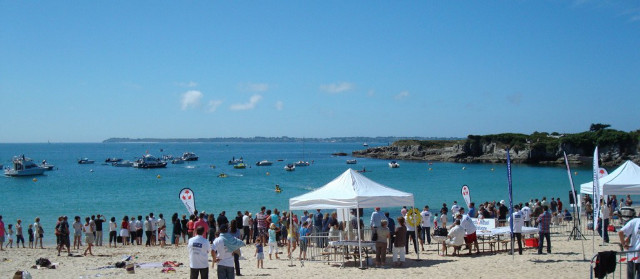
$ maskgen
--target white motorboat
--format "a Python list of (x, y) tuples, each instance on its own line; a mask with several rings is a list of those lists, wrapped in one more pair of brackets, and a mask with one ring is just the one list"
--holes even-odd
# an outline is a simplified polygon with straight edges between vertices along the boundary
[(44, 168), (46, 171), (50, 171), (54, 169), (55, 167), (54, 165), (50, 164), (47, 163), (46, 160), (43, 160), (42, 164), (40, 164), (40, 167)]
[(166, 162), (149, 154), (148, 154), (134, 162), (133, 165), (134, 168), (165, 168), (167, 164)]
[(199, 157), (194, 153), (192, 152), (184, 152), (181, 158), (184, 161), (197, 161)]
[(368, 143), (364, 142), (363, 145), (364, 147), (368, 147), (369, 146)]
[(270, 161), (266, 160), (262, 160), (262, 161), (256, 163), (256, 166), (271, 166), (273, 163)]
[(235, 165), (240, 163), (244, 163), (243, 158), (241, 157), (237, 159), (234, 157), (233, 156), (232, 160), (228, 161), (228, 165)]
[(357, 160), (356, 159), (352, 159), (350, 160), (346, 160), (346, 164), (357, 164)]
[(284, 170), (287, 171), (294, 171), (295, 169), (295, 165), (293, 164), (286, 164), (288, 165), (284, 166)]
[(309, 162), (305, 161), (301, 161), (303, 160), (295, 162), (295, 166), (303, 167), (304, 166), (309, 166), (310, 164)]
[(400, 165), (395, 161), (392, 161), (388, 163), (390, 168), (399, 168)]
[(91, 160), (87, 158), (83, 158), (78, 160), (78, 164), (94, 164), (95, 162), (95, 160)]
[(46, 169), (39, 166), (34, 163), (31, 159), (21, 155), (22, 156), (17, 156), (13, 158), (12, 162), (13, 164), (13, 168), (8, 168), (3, 171), (6, 176), (29, 176), (42, 175)]
[(113, 161), (112, 166), (117, 167), (131, 167), (133, 166), (133, 162), (127, 160), (123, 160), (123, 161), (114, 162)]
[(185, 160), (181, 158), (179, 158), (171, 160), (171, 163), (174, 164), (182, 164), (186, 161)]

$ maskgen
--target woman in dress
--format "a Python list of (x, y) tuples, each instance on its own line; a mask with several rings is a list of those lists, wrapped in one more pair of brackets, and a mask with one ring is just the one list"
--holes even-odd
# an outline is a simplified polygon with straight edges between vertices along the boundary
[(124, 217), (121, 223), (121, 227), (120, 234), (122, 238), (122, 241), (123, 245), (128, 245), (129, 231), (129, 227), (128, 216), (124, 216)]
[(85, 234), (85, 241), (87, 245), (87, 247), (84, 252), (85, 257), (89, 251), (89, 254), (93, 256), (92, 251), (92, 247), (95, 239), (93, 229), (90, 223), (90, 217), (86, 217), (85, 220), (86, 221), (83, 227), (83, 230)]

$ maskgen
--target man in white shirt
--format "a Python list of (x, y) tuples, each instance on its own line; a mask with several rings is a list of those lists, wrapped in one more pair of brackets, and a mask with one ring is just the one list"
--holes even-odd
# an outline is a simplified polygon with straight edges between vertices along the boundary
[[(640, 218), (635, 218), (630, 221), (618, 231), (620, 242), (623, 246), (625, 251), (636, 250), (634, 251), (640, 250)], [(627, 278), (640, 278), (640, 257), (639, 259), (640, 253), (636, 252), (637, 253), (627, 253)]]
[(456, 216), (459, 212), (460, 208), (458, 204), (457, 205), (457, 201), (454, 201), (452, 206), (451, 209), (452, 216), (454, 219), (455, 221)]
[(250, 224), (251, 218), (249, 215), (251, 214), (247, 211), (245, 211), (244, 214), (243, 218), (242, 216), (243, 234), (243, 241), (246, 237), (246, 244), (249, 245), (250, 239)]
[(211, 267), (213, 267), (215, 263), (215, 253), (211, 249), (210, 244), (207, 239), (203, 237), (204, 231), (204, 227), (197, 227), (196, 230), (197, 235), (189, 239), (188, 245), (187, 247), (189, 255), (190, 279), (197, 279), (199, 274), (202, 279), (208, 279), (209, 268), (208, 265), (208, 255), (211, 254), (214, 260)]
[(161, 213), (160, 212), (156, 227), (154, 231), (155, 234), (156, 232), (156, 236), (160, 234), (159, 233), (162, 227), (166, 225), (166, 221), (163, 218), (163, 214)]
[[(608, 229), (609, 223), (610, 208), (609, 207), (610, 205), (605, 202), (601, 203), (600, 214), (597, 226), (598, 230), (599, 235), (604, 239), (604, 242), (609, 243)], [(601, 220), (604, 220), (604, 226), (602, 226), (603, 221)]]
[(443, 254), (446, 253), (447, 246), (461, 246), (465, 244), (465, 240), (464, 239), (465, 233), (464, 229), (460, 226), (460, 219), (458, 219), (454, 221), (454, 225), (449, 232), (447, 236), (448, 239), (444, 242), (442, 249)]
[(513, 207), (515, 211), (509, 219), (509, 220), (513, 220), (513, 232), (512, 239), (515, 238), (517, 239), (518, 249), (519, 254), (522, 255), (522, 228), (524, 224), (524, 220), (522, 212), (519, 209), (519, 205), (514, 205)]
[[(214, 259), (214, 264), (218, 262), (217, 275), (218, 279), (235, 279), (234, 266), (234, 262), (233, 251), (234, 251), (245, 244), (242, 241), (234, 237), (228, 233), (229, 228), (227, 224), (220, 225), (220, 236), (216, 238), (213, 242), (212, 249), (212, 255)], [(227, 244), (234, 246), (226, 247)]]
[(429, 210), (429, 206), (427, 205), (426, 205), (421, 213), (420, 212), (421, 218), (421, 225), (420, 240), (422, 251), (424, 251), (424, 247), (423, 245), (425, 241), (425, 234), (426, 236), (426, 240), (429, 245), (431, 243), (431, 239), (430, 232), (432, 220), (431, 219), (431, 214)]
[(460, 225), (465, 231), (465, 242), (469, 250), (469, 254), (471, 254), (471, 244), (474, 244), (477, 253), (480, 254), (477, 238), (476, 231), (476, 227), (468, 214), (464, 214), (464, 208), (460, 208), (459, 213), (461, 220)]
[(155, 218), (153, 213), (151, 213), (149, 214), (149, 218), (148, 220), (151, 226), (151, 246), (155, 246), (156, 244), (156, 236), (157, 236), (156, 232), (158, 227), (157, 226), (157, 221)]
[(524, 222), (524, 226), (530, 227), (531, 225), (530, 223), (532, 210), (531, 209), (529, 206), (529, 205), (528, 201), (521, 210), (520, 210), (522, 214)]

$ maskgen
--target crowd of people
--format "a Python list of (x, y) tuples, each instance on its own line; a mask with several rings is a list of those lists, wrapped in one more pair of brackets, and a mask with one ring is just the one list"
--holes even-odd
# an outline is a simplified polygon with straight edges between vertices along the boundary
[[(94, 246), (106, 246), (107, 236), (102, 234), (108, 230), (108, 247), (135, 245), (158, 246), (172, 245), (177, 247), (182, 243), (187, 244), (191, 260), (190, 264), (195, 276), (202, 274), (204, 268), (208, 268), (207, 262), (195, 258), (212, 254), (215, 259), (212, 266), (216, 264), (227, 274), (241, 275), (239, 260), (239, 247), (246, 245), (254, 245), (258, 268), (264, 268), (264, 248), (268, 248), (269, 259), (280, 259), (279, 250), (283, 247), (288, 258), (293, 258), (296, 250), (298, 260), (306, 260), (308, 246), (326, 247), (331, 240), (358, 238), (358, 228), (365, 228), (362, 216), (358, 219), (356, 210), (352, 210), (346, 220), (338, 220), (337, 212), (324, 212), (319, 209), (314, 212), (304, 211), (300, 217), (277, 209), (270, 210), (263, 206), (256, 214), (238, 211), (234, 217), (227, 217), (225, 210), (216, 215), (197, 211), (188, 216), (175, 213), (167, 220), (162, 213), (156, 214), (123, 216), (119, 221), (114, 217), (107, 218), (100, 214), (85, 217), (75, 216), (71, 224), (68, 216), (60, 216), (53, 231), (56, 236), (58, 256), (63, 251), (71, 255), (71, 239), (73, 239), (73, 249), (83, 251), (83, 255), (93, 255)], [(495, 220), (498, 226), (505, 226), (511, 217), (514, 221), (514, 237), (518, 246), (518, 252), (522, 254), (521, 227), (538, 226), (540, 231), (538, 252), (542, 254), (544, 238), (547, 242), (547, 252), (550, 253), (549, 230), (550, 225), (565, 220), (571, 220), (571, 214), (559, 198), (551, 198), (551, 202), (544, 197), (513, 205), (515, 211), (509, 215), (509, 210), (504, 201), (480, 203), (478, 207), (472, 201), (466, 210), (455, 201), (451, 207), (444, 204), (436, 214), (426, 205), (421, 212), (415, 209), (402, 208), (400, 215), (394, 218), (376, 207), (370, 218), (371, 241), (376, 244), (376, 266), (385, 266), (386, 253), (391, 253), (393, 266), (402, 266), (411, 243), (416, 254), (420, 247), (424, 252), (424, 244), (430, 244), (437, 229), (446, 229), (443, 253), (449, 247), (466, 247), (470, 254), (474, 248), (479, 253), (476, 231), (472, 218)], [(6, 234), (8, 242), (0, 248), (12, 247), (14, 237), (16, 247), (26, 247), (22, 221), (18, 220), (6, 229), (0, 215), (0, 241), (4, 241)], [(42, 242), (44, 230), (38, 217), (26, 229), (29, 248), (43, 248)], [(625, 203), (630, 204), (631, 200), (628, 196)], [(360, 230), (360, 240), (364, 237)], [(588, 204), (588, 199), (582, 201)]]

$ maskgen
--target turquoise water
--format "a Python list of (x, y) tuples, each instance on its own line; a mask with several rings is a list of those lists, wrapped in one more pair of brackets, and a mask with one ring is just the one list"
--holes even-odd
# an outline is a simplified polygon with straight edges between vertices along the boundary
[[(20, 218), (26, 223), (32, 223), (36, 216), (41, 217), (46, 232), (45, 241), (51, 244), (54, 240), (52, 230), (58, 215), (70, 216), (100, 214), (120, 220), (125, 215), (145, 215), (152, 212), (169, 216), (175, 212), (182, 214), (187, 211), (178, 198), (179, 191), (186, 186), (195, 192), (197, 210), (217, 213), (226, 209), (228, 217), (238, 210), (256, 212), (261, 205), (286, 211), (289, 198), (302, 194), (322, 186), (349, 168), (369, 170), (365, 176), (385, 185), (414, 194), (416, 208), (428, 204), (434, 212), (445, 202), (449, 205), (455, 200), (462, 204), (460, 189), (463, 184), (469, 184), (472, 202), (508, 200), (506, 164), (467, 164), (434, 162), (431, 166), (424, 162), (399, 161), (401, 168), (389, 169), (387, 160), (359, 158), (357, 165), (348, 165), (344, 162), (352, 157), (333, 157), (330, 153), (364, 149), (360, 143), (252, 143), (110, 143), (106, 144), (0, 144), (0, 163), (9, 166), (12, 156), (24, 154), (38, 162), (44, 160), (56, 166), (57, 170), (47, 172), (43, 176), (25, 178), (0, 177), (0, 212), (6, 225)], [(513, 201), (525, 201), (531, 198), (560, 197), (567, 204), (569, 187), (565, 167), (513, 165)], [(165, 154), (178, 156), (187, 151), (194, 152), (200, 157), (199, 161), (176, 165), (169, 164), (166, 169), (150, 169), (118, 168), (102, 164), (107, 157), (116, 157), (131, 160), (148, 152), (159, 157)], [(589, 166), (574, 169), (578, 174), (574, 176), (576, 186), (591, 179)], [(302, 159), (314, 162), (309, 167), (298, 167), (292, 172), (283, 171), (283, 165)], [(236, 170), (226, 163), (234, 156), (244, 158), (248, 169)], [(92, 165), (78, 165), (77, 158), (86, 157), (97, 161)], [(257, 167), (254, 162), (267, 159), (274, 162), (273, 166)], [(273, 191), (275, 183), (280, 185), (284, 192), (278, 194)], [(228, 174), (228, 178), (217, 178), (221, 172)], [(400, 212), (396, 208), (387, 208), (392, 214)]]

